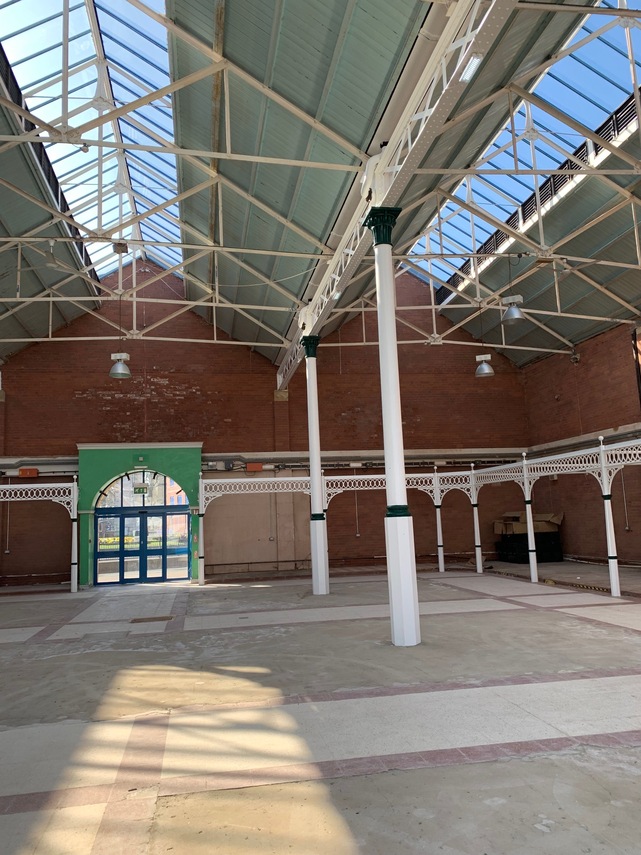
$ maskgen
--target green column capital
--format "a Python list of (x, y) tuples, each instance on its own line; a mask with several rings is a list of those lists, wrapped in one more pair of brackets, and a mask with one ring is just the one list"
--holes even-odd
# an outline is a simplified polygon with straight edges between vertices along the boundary
[(392, 244), (392, 230), (402, 209), (389, 207), (372, 207), (369, 212), (364, 222), (364, 226), (372, 230), (374, 238), (374, 245), (387, 244)]
[(301, 344), (304, 348), (306, 357), (310, 358), (316, 358), (316, 351), (320, 341), (320, 336), (310, 335), (312, 336), (303, 336), (301, 339)]

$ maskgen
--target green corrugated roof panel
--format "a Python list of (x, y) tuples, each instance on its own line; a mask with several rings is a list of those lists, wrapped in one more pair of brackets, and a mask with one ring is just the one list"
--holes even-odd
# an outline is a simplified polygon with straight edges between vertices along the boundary
[[(286, 3), (239, 0), (224, 6), (224, 32), (222, 41), (214, 26), (214, 11), (208, 18), (193, 0), (169, 0), (166, 13), (175, 23), (209, 43), (221, 46), (224, 57), (360, 150), (367, 148), (429, 6), (417, 0), (398, 0), (393, 4), (377, 0), (292, 0)], [(226, 186), (222, 187), (224, 244), (232, 246), (319, 253), (332, 228), (340, 206), (355, 179), (355, 173), (309, 169), (288, 165), (220, 160), (215, 164), (221, 175), (303, 232), (294, 231)], [(211, 79), (174, 94), (177, 142), (184, 147), (225, 150), (224, 117), (229, 114), (233, 152), (303, 161), (309, 160), (359, 166), (361, 161), (338, 140), (326, 136), (231, 72), (229, 76), (229, 103), (217, 103)], [(296, 297), (302, 296), (312, 270), (310, 259), (281, 260), (270, 256), (245, 256), (244, 263), (271, 279), (277, 280)], [(218, 213), (210, 209), (210, 193), (202, 192), (181, 202), (181, 214), (186, 223), (206, 237)], [(194, 47), (169, 37), (173, 77), (181, 77), (204, 63)], [(252, 271), (240, 270), (233, 261), (219, 259), (220, 278), (228, 277), (231, 285), (242, 285), (252, 280)], [(291, 323), (291, 314), (263, 313), (258, 309), (253, 313), (284, 334)], [(181, 191), (203, 180), (191, 167), (178, 165)], [(240, 289), (242, 302), (249, 292), (265, 295), (259, 304), (276, 298), (267, 285), (257, 289)], [(198, 276), (209, 282), (207, 261), (192, 265)], [(251, 321), (238, 320), (233, 329), (250, 330)], [(248, 341), (264, 336), (257, 325)], [(217, 108), (220, 120), (217, 134), (214, 126)]]

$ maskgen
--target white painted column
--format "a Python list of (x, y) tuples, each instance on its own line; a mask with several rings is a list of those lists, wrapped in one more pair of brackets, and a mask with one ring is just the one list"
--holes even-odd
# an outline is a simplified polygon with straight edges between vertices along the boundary
[(528, 547), (528, 553), (531, 583), (538, 583), (538, 570), (535, 535), (532, 508), (531, 488), (525, 451), (522, 455), (523, 477), (523, 486), (525, 499)]
[(444, 549), (442, 523), (441, 513), (442, 497), (440, 487), (440, 480), (438, 471), (436, 466), (434, 466), (434, 475), (433, 488), (436, 517), (438, 571), (443, 574), (445, 570)]
[(72, 594), (78, 592), (78, 493), (77, 476), (74, 475), (74, 480), (72, 486), (72, 507), (71, 512), (72, 528), (71, 551), (71, 559), (70, 590)]
[(476, 573), (483, 574), (483, 559), (479, 517), (478, 508), (478, 491), (476, 482), (476, 478), (474, 470), (474, 464), (471, 463), (470, 478), (473, 514), (474, 536), (474, 542)]
[(606, 454), (602, 436), (599, 437), (600, 446), (599, 450), (601, 477), (602, 495), (604, 503), (604, 508), (608, 562), (609, 576), (611, 588), (611, 597), (621, 597), (617, 550), (611, 502), (611, 492), (612, 476), (608, 470)]
[(413, 525), (407, 503), (396, 329), (396, 299), (391, 247), (391, 231), (400, 212), (398, 208), (372, 207), (364, 224), (373, 231), (374, 240), (381, 391), (387, 506), (385, 524), (387, 567), (390, 607), (392, 643), (397, 646), (415, 646), (421, 642), (416, 573), (416, 563)]
[(204, 484), (201, 472), (199, 478), (199, 511), (198, 518), (199, 522), (198, 541), (198, 585), (205, 586), (205, 549), (204, 526), (204, 515), (205, 511), (204, 494)]
[(320, 340), (318, 336), (305, 336), (300, 340), (306, 355), (307, 404), (308, 416), (309, 459), (311, 490), (310, 537), (312, 572), (312, 589), (314, 595), (325, 595), (329, 593), (329, 569), (327, 527), (324, 503), (324, 491), (321, 464), (319, 408), (318, 401), (317, 366), (316, 351)]

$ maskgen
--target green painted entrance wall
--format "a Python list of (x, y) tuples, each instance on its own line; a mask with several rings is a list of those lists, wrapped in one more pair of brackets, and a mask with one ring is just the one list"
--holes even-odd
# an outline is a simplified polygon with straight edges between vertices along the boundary
[(202, 443), (171, 443), (166, 445), (142, 444), (79, 444), (78, 508), (79, 520), (79, 585), (93, 584), (94, 542), (94, 507), (101, 490), (115, 479), (137, 468), (156, 471), (174, 480), (184, 491), (188, 499), (192, 518), (189, 560), (190, 579), (198, 567), (198, 531), (199, 489)]

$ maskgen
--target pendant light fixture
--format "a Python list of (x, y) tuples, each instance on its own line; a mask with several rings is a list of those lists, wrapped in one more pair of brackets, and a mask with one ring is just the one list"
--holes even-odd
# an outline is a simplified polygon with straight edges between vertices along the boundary
[(115, 361), (110, 370), (109, 377), (113, 379), (129, 379), (131, 376), (131, 372), (126, 363), (130, 358), (128, 353), (111, 353), (111, 359)]
[[(477, 367), (474, 375), (479, 378), (484, 377), (492, 377), (495, 373), (491, 365), (489, 364), (491, 359), (491, 354), (487, 353), (476, 356)], [(480, 337), (482, 345), (484, 342), (483, 329), (482, 312), (483, 312), (481, 300), (478, 297), (479, 309)]]
[[(523, 297), (520, 295), (511, 295), (512, 281), (511, 271), (512, 261), (508, 255), (508, 296), (503, 298), (502, 303), (506, 308), (501, 318), (502, 324), (509, 326), (517, 324), (521, 321), (527, 319), (519, 307), (523, 302)], [(521, 256), (518, 255), (519, 261)]]
[(478, 364), (475, 373), (475, 377), (489, 377), (494, 376), (495, 372), (490, 364), (491, 354), (476, 355), (476, 361)]
[(507, 307), (501, 318), (501, 322), (505, 325), (513, 325), (521, 321), (526, 319), (525, 316), (519, 307), (519, 304), (522, 304), (523, 300), (522, 296), (518, 295), (503, 298), (503, 305)]
[[(127, 379), (131, 378), (131, 372), (126, 363), (130, 358), (128, 353), (125, 352), (111, 353), (111, 357), (113, 364), (109, 372), (109, 377), (113, 379)], [(121, 335), (121, 341), (124, 345), (124, 340), (122, 318), (122, 297), (123, 293), (122, 284), (122, 255), (120, 255), (119, 286), (119, 327)]]

